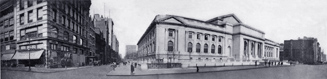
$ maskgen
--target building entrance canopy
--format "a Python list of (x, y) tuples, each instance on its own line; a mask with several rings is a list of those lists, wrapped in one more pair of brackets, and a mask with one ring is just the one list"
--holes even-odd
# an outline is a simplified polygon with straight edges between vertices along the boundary
[(14, 54), (3, 54), (1, 58), (1, 60), (11, 60)]
[[(29, 51), (24, 51), (22, 52), (17, 52), (12, 59), (20, 59), (25, 60), (23, 59), (28, 60), (29, 58)], [(44, 51), (45, 50), (40, 50), (36, 51), (30, 51), (30, 59), (39, 59)]]

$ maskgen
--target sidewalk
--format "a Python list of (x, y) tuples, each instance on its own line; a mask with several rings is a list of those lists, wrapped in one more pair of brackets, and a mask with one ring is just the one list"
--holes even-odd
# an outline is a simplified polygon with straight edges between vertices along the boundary
[[(270, 67), (264, 66), (234, 66), (216, 67), (199, 67), (199, 72), (196, 72), (196, 68), (179, 68), (161, 69), (155, 69), (141, 70), (139, 67), (135, 69), (134, 73), (132, 75), (131, 71), (130, 64), (126, 64), (128, 65), (122, 65), (118, 67), (113, 71), (111, 71), (106, 75), (109, 76), (122, 76), (139, 75), (149, 75), (166, 74), (175, 74), (192, 73), (210, 72), (225, 71), (241, 70), (252, 69), (264, 68), (268, 68)], [(283, 65), (285, 66), (270, 66), (273, 67), (284, 67), (288, 65)]]
[[(91, 66), (83, 66), (81, 67), (74, 67), (60, 68), (41, 68), (31, 67), (31, 72), (48, 73), (53, 72), (59, 72), (63, 71), (72, 70), (84, 68), (93, 67)], [(22, 71), (29, 72), (28, 69), (30, 68), (26, 67), (2, 67), (1, 70), (5, 70), (18, 71)]]

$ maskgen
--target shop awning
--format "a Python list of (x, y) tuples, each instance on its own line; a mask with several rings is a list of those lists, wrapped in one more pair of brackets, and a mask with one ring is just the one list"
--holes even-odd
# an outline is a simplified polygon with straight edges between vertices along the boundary
[(1, 58), (1, 60), (11, 60), (14, 54), (3, 54)]
[[(21, 52), (16, 52), (16, 53), (12, 59), (27, 59), (28, 61), (29, 57), (29, 51), (25, 51)], [(30, 59), (39, 59), (44, 51), (45, 50), (40, 50), (36, 51), (30, 51)]]

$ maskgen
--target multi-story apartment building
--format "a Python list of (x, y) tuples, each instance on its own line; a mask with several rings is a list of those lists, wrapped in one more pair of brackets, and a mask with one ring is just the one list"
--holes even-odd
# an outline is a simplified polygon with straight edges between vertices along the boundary
[[(106, 64), (114, 62), (116, 62), (118, 57), (119, 48), (119, 44), (118, 39), (117, 40), (115, 33), (114, 35), (113, 26), (114, 24), (112, 19), (110, 18), (105, 17), (98, 15), (100, 14), (95, 14), (93, 18), (94, 26), (96, 28), (95, 31), (97, 34), (101, 34), (100, 37), (101, 39), (102, 37), (104, 38), (105, 46), (102, 48), (98, 48), (99, 52), (102, 49), (104, 49), (103, 53), (101, 52), (103, 56), (101, 56), (101, 58), (102, 64)], [(100, 46), (102, 46), (102, 44), (97, 44)], [(100, 39), (99, 40), (100, 42)]]
[[(17, 0), (14, 5), (14, 14), (16, 29), (15, 33), (17, 37), (17, 51), (13, 58), (19, 60), (19, 64), (29, 65), (36, 66), (53, 67), (76, 66), (86, 65), (86, 57), (95, 54), (90, 54), (90, 45), (89, 38), (90, 40), (88, 29), (90, 27), (91, 19), (89, 19), (89, 8), (91, 4), (91, 0), (27, 0)], [(27, 64), (30, 59), (31, 64)]]
[(299, 63), (310, 64), (315, 64), (319, 63), (321, 54), (319, 43), (317, 39), (316, 38), (308, 37), (303, 37), (305, 38), (300, 38), (297, 40), (285, 40), (284, 43), (284, 53), (283, 58), (286, 60), (294, 61), (298, 61)]
[(15, 61), (11, 59), (15, 52), (16, 46), (16, 35), (14, 34), (16, 30), (13, 28), (15, 28), (15, 24), (14, 7), (15, 0), (1, 0), (0, 3), (0, 48), (2, 64), (4, 66), (11, 66)]
[[(142, 63), (179, 63), (183, 66), (193, 66), (197, 65), (204, 66), (215, 65), (230, 62), (242, 62), (269, 61), (274, 61), (279, 60), (279, 47), (277, 43), (270, 40), (264, 38), (264, 32), (244, 24), (233, 14), (229, 14), (213, 18), (207, 21), (203, 21), (195, 19), (172, 15), (157, 15), (140, 39), (138, 43), (138, 60)], [(158, 67), (151, 65), (147, 67)]]

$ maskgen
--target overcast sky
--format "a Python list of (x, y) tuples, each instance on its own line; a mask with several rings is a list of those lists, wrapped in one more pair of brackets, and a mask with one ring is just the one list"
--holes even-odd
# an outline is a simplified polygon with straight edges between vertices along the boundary
[(295, 39), (305, 36), (318, 38), (322, 49), (326, 49), (327, 45), (327, 28), (326, 30), (327, 22), (327, 0), (258, 0), (92, 0), (91, 10), (90, 11), (91, 15), (96, 14), (100, 14), (113, 19), (114, 23), (114, 31), (118, 38), (120, 45), (120, 52), (124, 57), (125, 53), (125, 49), (126, 45), (136, 45), (138, 41), (156, 15), (161, 14), (167, 14), (183, 16), (201, 20), (207, 20), (219, 16), (227, 14), (234, 13), (243, 23), (263, 31), (265, 32), (265, 37), (279, 43), (283, 43), (284, 40)]

